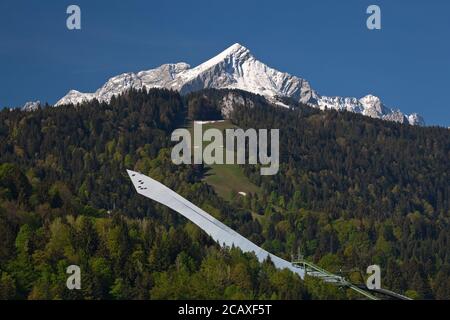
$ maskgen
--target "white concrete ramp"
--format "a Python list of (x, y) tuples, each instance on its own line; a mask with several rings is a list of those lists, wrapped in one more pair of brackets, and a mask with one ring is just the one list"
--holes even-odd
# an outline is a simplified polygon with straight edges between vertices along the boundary
[(270, 253), (256, 245), (204, 211), (178, 194), (159, 182), (149, 177), (134, 171), (128, 170), (127, 171), (138, 193), (146, 197), (156, 201), (170, 208), (184, 216), (198, 226), (220, 244), (230, 247), (234, 246), (239, 248), (244, 252), (253, 252), (257, 257), (260, 262), (264, 262), (269, 256), (276, 268), (281, 269), (287, 268), (296, 273), (303, 279), (304, 277), (304, 269), (293, 264)]

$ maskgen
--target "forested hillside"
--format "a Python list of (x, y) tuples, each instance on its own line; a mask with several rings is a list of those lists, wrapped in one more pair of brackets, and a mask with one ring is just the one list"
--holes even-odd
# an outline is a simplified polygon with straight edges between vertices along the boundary
[[(355, 297), (345, 292), (310, 279), (304, 281), (287, 271), (276, 271), (269, 262), (261, 265), (253, 256), (220, 248), (196, 227), (168, 209), (136, 194), (126, 174), (125, 168), (135, 169), (164, 183), (259, 245), (287, 259), (299, 249), (307, 258), (333, 271), (340, 269), (355, 281), (363, 281), (361, 274), (369, 264), (378, 263), (382, 268), (383, 286), (419, 298), (450, 298), (449, 179), (450, 134), (447, 129), (414, 127), (395, 124), (347, 113), (323, 112), (300, 105), (290, 110), (270, 106), (260, 97), (238, 91), (234, 93), (252, 101), (251, 106), (236, 106), (231, 116), (233, 123), (243, 128), (281, 128), (281, 170), (276, 176), (260, 177), (258, 167), (244, 166), (244, 172), (252, 182), (261, 187), (261, 195), (253, 194), (224, 201), (202, 180), (206, 170), (201, 166), (174, 166), (170, 159), (170, 133), (176, 128), (186, 126), (188, 118), (216, 119), (220, 117), (219, 105), (227, 91), (210, 90), (181, 97), (177, 93), (165, 90), (131, 91), (106, 104), (94, 101), (76, 106), (49, 107), (31, 112), (2, 110), (0, 117), (0, 298), (40, 299), (45, 298), (139, 299), (178, 298), (314, 299)], [(65, 288), (65, 267), (75, 263), (82, 268), (82, 291), (70, 291)]]
[[(2, 110), (0, 117), (0, 299), (219, 299), (286, 299), (335, 298), (344, 297), (344, 293), (325, 286), (316, 286), (312, 280), (306, 283), (290, 272), (276, 270), (271, 263), (259, 264), (254, 256), (243, 254), (237, 250), (223, 250), (196, 227), (168, 210), (136, 194), (126, 174), (125, 168), (133, 168), (149, 174), (206, 208), (232, 227), (253, 225), (250, 214), (244, 210), (233, 208), (217, 197), (207, 185), (201, 182), (202, 168), (193, 166), (175, 166), (170, 161), (170, 131), (184, 124), (185, 105), (179, 95), (168, 91), (152, 90), (148, 93), (133, 91), (112, 101), (109, 105), (93, 102), (80, 106), (50, 108), (29, 112)], [(82, 272), (82, 290), (70, 291), (66, 287), (66, 267), (72, 264), (80, 265)]]
[(332, 270), (340, 265), (346, 270), (376, 263), (382, 266), (384, 285), (400, 292), (407, 292), (412, 296), (422, 298), (450, 298), (450, 292), (450, 182), (450, 130), (443, 128), (429, 128), (396, 124), (369, 118), (347, 112), (326, 111), (322, 112), (302, 106), (290, 111), (262, 104), (251, 108), (236, 107), (232, 117), (233, 122), (243, 128), (280, 128), (280, 140), (281, 165), (280, 174), (270, 177), (260, 176), (258, 170), (251, 166), (245, 168), (246, 175), (265, 190), (265, 197), (258, 203), (264, 203), (264, 217), (272, 221), (266, 226), (270, 241), (266, 241), (266, 246), (273, 250), (290, 251), (299, 246), (302, 253)]

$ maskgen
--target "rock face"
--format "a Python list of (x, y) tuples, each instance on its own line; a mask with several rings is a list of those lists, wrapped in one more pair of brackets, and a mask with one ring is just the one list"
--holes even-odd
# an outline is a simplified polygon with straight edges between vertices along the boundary
[(254, 103), (252, 99), (247, 99), (242, 97), (241, 95), (233, 93), (234, 92), (229, 92), (228, 94), (223, 97), (219, 104), (223, 117), (228, 118), (229, 118), (235, 106), (243, 106), (247, 107), (252, 108), (254, 107)]
[(386, 107), (379, 98), (372, 95), (368, 95), (360, 99), (352, 97), (334, 97), (322, 96), (312, 89), (307, 80), (273, 69), (256, 59), (247, 48), (239, 44), (234, 44), (216, 56), (192, 69), (187, 63), (165, 64), (155, 69), (133, 73), (125, 73), (109, 79), (103, 86), (93, 93), (82, 93), (73, 89), (54, 105), (75, 104), (91, 100), (95, 98), (101, 102), (108, 102), (113, 95), (118, 95), (131, 88), (140, 89), (144, 87), (149, 88), (165, 88), (179, 91), (182, 94), (209, 88), (222, 89), (238, 89), (262, 95), (272, 102), (277, 102), (277, 98), (288, 97), (316, 108), (344, 110), (386, 120), (415, 125), (424, 125), (423, 119), (417, 114), (406, 115), (397, 110)]

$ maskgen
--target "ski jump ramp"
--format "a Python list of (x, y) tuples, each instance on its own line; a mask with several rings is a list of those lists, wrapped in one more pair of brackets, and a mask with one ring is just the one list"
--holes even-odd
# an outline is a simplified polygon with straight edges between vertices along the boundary
[(250, 241), (216, 219), (206, 212), (156, 180), (137, 172), (126, 170), (137, 192), (142, 195), (166, 206), (179, 213), (191, 221), (198, 226), (216, 241), (219, 245), (230, 247), (234, 246), (239, 248), (244, 252), (253, 252), (261, 263), (269, 257), (276, 268), (281, 269), (287, 268), (297, 274), (303, 279), (305, 274), (304, 269), (268, 252)]

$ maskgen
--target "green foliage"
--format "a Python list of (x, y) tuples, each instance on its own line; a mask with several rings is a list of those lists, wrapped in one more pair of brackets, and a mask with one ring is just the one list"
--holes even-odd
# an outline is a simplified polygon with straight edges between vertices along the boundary
[(188, 118), (192, 120), (218, 120), (222, 119), (220, 108), (214, 103), (213, 99), (209, 98), (208, 96), (196, 93), (192, 93), (187, 97), (188, 105)]
[(23, 201), (30, 196), (31, 190), (31, 186), (28, 181), (26, 177), (16, 165), (8, 163), (3, 163), (5, 164), (0, 164), (0, 199), (3, 198), (11, 200), (16, 200)]
[(3, 272), (0, 272), (0, 300), (5, 300), (14, 299), (16, 296), (16, 287), (15, 283), (14, 278), (7, 273)]

